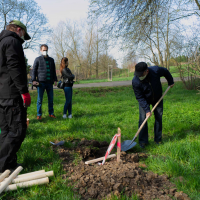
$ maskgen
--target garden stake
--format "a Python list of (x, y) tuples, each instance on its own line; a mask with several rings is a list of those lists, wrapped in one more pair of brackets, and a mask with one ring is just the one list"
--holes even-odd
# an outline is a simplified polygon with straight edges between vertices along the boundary
[(120, 157), (121, 145), (121, 129), (118, 127), (118, 136), (119, 135), (120, 135), (120, 136), (119, 136), (118, 137), (117, 148), (117, 162), (121, 161), (120, 160)]
[(2, 182), (8, 175), (9, 177), (10, 171), (10, 170), (7, 170), (3, 172), (0, 176), (0, 182)]
[(40, 174), (45, 172), (45, 170), (38, 170), (40, 171), (36, 171), (24, 174), (19, 175), (15, 178), (19, 178), (32, 175)]
[(49, 183), (49, 178), (47, 177), (45, 178), (43, 178), (35, 180), (25, 182), (21, 183), (13, 184), (8, 186), (5, 190), (6, 191), (4, 192), (9, 191), (17, 190), (17, 188), (24, 188), (36, 185), (46, 184)]
[[(139, 129), (135, 135), (132, 141), (131, 140), (127, 140), (122, 143), (121, 145), (121, 149), (122, 151), (126, 151), (134, 147), (134, 146), (138, 143), (134, 142), (141, 130), (150, 116), (146, 117), (145, 119), (139, 128)], [(152, 114), (153, 112), (157, 106), (163, 98), (170, 88), (170, 86), (169, 86), (164, 93), (157, 103), (156, 103), (151, 112)]]
[(5, 190), (12, 181), (23, 169), (20, 165), (8, 178), (7, 180), (1, 183), (0, 190), (0, 194)]
[(121, 143), (121, 131), (119, 127), (118, 129), (118, 133), (113, 136), (115, 137), (113, 137), (111, 142), (104, 157), (103, 157), (96, 159), (85, 162), (85, 164), (89, 164), (103, 160), (103, 162), (102, 163), (98, 163), (99, 165), (103, 165), (105, 162), (107, 158), (115, 157), (116, 156), (115, 154), (109, 155), (113, 148), (117, 140), (118, 140), (117, 145), (117, 162), (121, 161), (120, 160)]
[[(103, 157), (102, 157), (88, 161), (85, 162), (85, 164), (90, 164), (101, 161), (105, 158)], [(107, 158), (111, 158), (116, 157), (116, 154), (111, 154), (110, 156), (109, 154)]]
[[(29, 175), (20, 177), (16, 177), (16, 178), (12, 180), (12, 183), (15, 183), (13, 184), (18, 183), (25, 182), (29, 181), (43, 178), (48, 177), (54, 176), (54, 175), (53, 171), (49, 171), (47, 172), (36, 174)], [(4, 183), (3, 181), (1, 184), (0, 182), (0, 187), (2, 183)], [(3, 180), (5, 181), (8, 179)]]

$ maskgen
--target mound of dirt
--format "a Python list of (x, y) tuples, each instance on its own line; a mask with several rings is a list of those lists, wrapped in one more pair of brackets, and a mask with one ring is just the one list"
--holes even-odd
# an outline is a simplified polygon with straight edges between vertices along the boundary
[[(69, 149), (61, 147), (56, 147), (60, 157), (63, 161), (63, 167), (66, 172), (63, 176), (63, 178), (68, 178), (70, 184), (74, 186), (74, 191), (78, 192), (82, 199), (110, 199), (112, 195), (121, 196), (119, 195), (124, 194), (129, 197), (131, 197), (133, 193), (138, 195), (139, 199), (150, 200), (155, 199), (166, 200), (173, 199), (188, 200), (190, 199), (187, 195), (182, 192), (177, 192), (177, 189), (175, 185), (169, 181), (169, 177), (165, 175), (160, 176), (152, 172), (147, 172), (143, 170), (146, 166), (138, 161), (145, 159), (149, 155), (142, 153), (134, 153), (128, 154), (125, 152), (121, 152), (121, 161), (117, 163), (116, 158), (108, 159), (103, 166), (97, 163), (90, 165), (85, 165), (83, 160), (90, 158), (92, 159), (104, 156), (109, 144), (105, 142), (100, 143), (97, 141), (93, 141), (84, 140), (79, 143), (77, 147), (73, 149)], [(80, 160), (75, 159), (73, 155), (79, 153), (80, 155)]]

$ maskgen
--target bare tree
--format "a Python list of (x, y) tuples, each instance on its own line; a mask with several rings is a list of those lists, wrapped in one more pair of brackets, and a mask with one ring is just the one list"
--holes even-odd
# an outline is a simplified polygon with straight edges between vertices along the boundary
[(26, 25), (28, 32), (31, 36), (31, 40), (27, 41), (23, 44), (24, 49), (33, 49), (38, 46), (42, 37), (43, 36), (47, 36), (49, 32), (50, 34), (50, 29), (48, 26), (48, 21), (45, 15), (42, 13), (40, 8), (34, 0), (24, 0), (20, 1), (16, 0), (1, 0), (0, 5), (0, 19), (1, 23), (0, 24), (1, 29), (5, 29), (5, 27), (8, 23), (10, 21), (14, 19), (20, 20), (21, 21)]
[(83, 46), (85, 54), (85, 55), (87, 59), (86, 63), (85, 61), (86, 74), (86, 78), (88, 78), (88, 75), (91, 79), (92, 73), (92, 63), (94, 62), (95, 56), (94, 52), (95, 46), (95, 37), (94, 24), (92, 23), (88, 23), (88, 29), (86, 30), (84, 44), (83, 43), (84, 47)]

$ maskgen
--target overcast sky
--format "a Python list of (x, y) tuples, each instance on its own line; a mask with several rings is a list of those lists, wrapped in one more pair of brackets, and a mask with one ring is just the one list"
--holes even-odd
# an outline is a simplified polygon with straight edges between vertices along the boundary
[[(87, 18), (87, 14), (89, 6), (89, 0), (35, 0), (41, 8), (42, 9), (42, 13), (44, 13), (48, 19), (51, 26), (55, 27), (58, 23), (58, 22), (62, 20), (64, 21), (67, 19), (73, 20), (77, 20), (85, 18)], [(35, 58), (39, 56), (39, 50), (38, 52), (34, 52), (31, 50), (25, 50), (25, 54), (28, 59), (28, 63), (32, 66), (35, 59)], [(44, 43), (46, 42), (44, 38)]]

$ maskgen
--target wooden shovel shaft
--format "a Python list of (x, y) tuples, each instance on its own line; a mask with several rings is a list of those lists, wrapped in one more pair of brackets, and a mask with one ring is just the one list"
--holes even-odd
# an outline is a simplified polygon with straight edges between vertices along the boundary
[[(163, 98), (166, 94), (170, 88), (170, 86), (168, 86), (168, 87), (157, 103), (155, 104), (151, 112), (152, 113)], [(139, 128), (134, 138), (137, 138), (138, 135), (145, 124), (150, 116), (146, 117), (145, 119)]]

